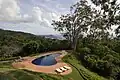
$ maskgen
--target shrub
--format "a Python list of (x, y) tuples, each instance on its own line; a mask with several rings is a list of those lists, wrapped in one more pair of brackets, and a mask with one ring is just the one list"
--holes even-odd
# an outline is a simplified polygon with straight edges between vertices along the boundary
[(25, 54), (23, 55), (28, 55), (33, 53), (37, 53), (39, 48), (39, 44), (37, 42), (33, 41), (32, 41), (28, 43), (23, 46), (23, 51)]
[(92, 69), (93, 68), (94, 68), (96, 63), (98, 59), (99, 58), (95, 55), (86, 55), (84, 58), (84, 60), (86, 64), (86, 66), (87, 66)]
[(80, 48), (79, 47), (78, 52), (86, 54), (90, 54), (91, 53), (91, 49), (87, 47), (83, 47), (85, 48)]
[(113, 50), (118, 53), (120, 53), (120, 42), (118, 42), (116, 46), (115, 46)]
[(108, 55), (109, 49), (107, 46), (105, 46), (98, 44), (89, 44), (88, 46), (91, 50), (91, 54), (93, 54), (99, 56), (99, 58), (101, 58), (105, 56), (107, 53)]

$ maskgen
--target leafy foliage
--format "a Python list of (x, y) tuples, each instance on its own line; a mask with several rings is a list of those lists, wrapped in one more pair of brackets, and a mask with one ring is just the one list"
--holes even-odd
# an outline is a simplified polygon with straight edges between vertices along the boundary
[(34, 41), (35, 42), (31, 41), (33, 42), (30, 42), (24, 45), (22, 51), (23, 49), (23, 52), (28, 54), (33, 53), (37, 53), (39, 48), (39, 44), (38, 43)]
[[(97, 74), (95, 74), (95, 73), (90, 71), (84, 67), (81, 63), (82, 62), (78, 60), (75, 55), (71, 54), (70, 54), (66, 56), (62, 59), (66, 62), (67, 62), (73, 66), (76, 67), (79, 72), (79, 76), (80, 74), (81, 78), (76, 78), (75, 76), (75, 80), (108, 80), (102, 77)], [(74, 75), (76, 76), (75, 72)]]
[[(53, 21), (53, 25), (55, 26), (55, 30), (58, 30), (59, 32), (63, 32), (65, 37), (66, 37), (67, 40), (71, 43), (71, 47), (75, 50), (76, 50), (77, 42), (78, 44), (78, 39), (81, 39), (79, 38), (84, 36), (84, 34), (86, 34), (90, 36), (91, 35), (96, 33), (98, 31), (94, 32), (96, 31), (93, 32), (94, 29), (99, 29), (101, 30), (102, 28), (98, 26), (97, 22), (100, 22), (101, 22), (101, 23), (98, 24), (100, 24), (103, 22), (100, 21), (103, 21), (98, 17), (97, 17), (99, 14), (98, 15), (95, 9), (96, 8), (92, 8), (88, 5), (86, 0), (80, 0), (80, 1), (75, 4), (76, 5), (71, 6), (70, 14), (64, 15), (61, 16), (59, 21)], [(90, 35), (88, 34), (88, 30), (91, 34)], [(96, 37), (98, 34), (96, 34), (96, 36), (94, 35), (93, 37)], [(89, 30), (90, 29), (92, 30)]]
[(20, 32), (8, 31), (4, 30), (0, 30), (0, 56), (1, 60), (4, 60), (11, 57), (20, 56), (26, 56), (32, 54), (41, 53), (39, 52), (54, 51), (59, 50), (68, 49), (70, 48), (68, 42), (66, 40), (62, 40), (50, 39), (39, 36), (38, 36), (31, 34)]
[(77, 55), (79, 55), (79, 59), (82, 61), (83, 65), (87, 67), (91, 70), (101, 75), (110, 79), (111, 78), (115, 79), (116, 80), (120, 80), (116, 78), (119, 78), (117, 77), (120, 71), (120, 55), (119, 50), (120, 52), (119, 46), (120, 42), (119, 44), (119, 40), (116, 40), (102, 41), (99, 40), (94, 43), (93, 44), (89, 43), (85, 43), (85, 45), (83, 44), (84, 46), (78, 50), (79, 54)]

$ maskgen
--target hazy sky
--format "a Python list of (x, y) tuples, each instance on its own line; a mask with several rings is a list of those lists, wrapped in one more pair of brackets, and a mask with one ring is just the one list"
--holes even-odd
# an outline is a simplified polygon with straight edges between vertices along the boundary
[(78, 1), (79, 0), (0, 0), (0, 28), (5, 29), (21, 31), (37, 34), (37, 35), (42, 34), (58, 34), (58, 32), (54, 31), (53, 27), (51, 25), (52, 20), (57, 20), (61, 14), (64, 14), (69, 12), (69, 7)]

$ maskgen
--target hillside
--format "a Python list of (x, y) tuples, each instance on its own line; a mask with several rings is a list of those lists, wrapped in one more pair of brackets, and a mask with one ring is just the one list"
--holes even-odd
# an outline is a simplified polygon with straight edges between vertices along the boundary
[[(68, 79), (70, 76), (75, 80), (79, 78), (84, 78), (90, 80), (101, 80), (101, 78), (104, 80), (103, 78), (104, 77), (109, 79), (110, 80), (119, 80), (120, 68), (120, 41), (115, 39), (101, 40), (95, 40), (97, 41), (92, 40), (92, 41), (88, 38), (83, 38), (79, 40), (78, 43), (77, 47), (76, 52), (69, 52), (72, 53), (74, 57), (72, 58), (68, 56), (69, 57), (65, 57), (64, 61), (71, 65), (72, 63), (73, 67), (73, 71), (70, 75), (60, 78), (62, 79), (65, 80), (67, 76)], [(26, 56), (37, 55), (41, 55), (38, 53), (50, 51), (65, 50), (71, 49), (71, 48), (67, 40), (62, 40), (46, 38), (42, 36), (37, 36), (32, 34), (20, 32), (11, 31), (7, 30), (1, 30), (0, 28), (0, 61), (4, 61), (14, 59), (18, 57), (19, 56)], [(6, 65), (0, 65), (0, 70), (4, 72), (8, 72), (11, 74), (13, 74), (15, 72), (11, 72), (11, 70), (15, 70), (16, 73), (15, 74), (16, 76), (19, 71), (17, 73), (16, 70), (9, 66), (12, 64), (6, 63), (4, 64)], [(41, 76), (43, 77), (44, 76), (48, 77), (47, 79), (49, 80), (50, 76), (45, 74)], [(5, 75), (1, 75), (2, 77), (6, 76), (6, 73)], [(38, 75), (41, 75), (41, 73), (38, 73)], [(56, 80), (60, 80), (60, 79), (54, 79)], [(25, 79), (25, 76), (22, 78)], [(77, 69), (75, 68), (76, 66), (77, 68)], [(29, 73), (29, 72), (27, 73), (28, 75)], [(24, 71), (22, 72), (24, 73)], [(26, 70), (25, 72), (26, 74)], [(102, 75), (103, 77), (101, 77)]]
[[(65, 40), (63, 41), (55, 39), (45, 38), (42, 36), (38, 36), (28, 33), (21, 32), (17, 32), (13, 31), (5, 30), (0, 29), (0, 57), (10, 57), (22, 55), (21, 54), (22, 51), (22, 54), (26, 53), (28, 53), (24, 55), (26, 55), (33, 54), (31, 53), (30, 53), (23, 51), (23, 47), (28, 44), (30, 43), (31, 44), (33, 43), (34, 45), (34, 43), (38, 45), (37, 48), (37, 49), (36, 53), (48, 51), (51, 51), (64, 49), (68, 49), (68, 45), (67, 45)], [(66, 44), (66, 46), (62, 47), (62, 45), (60, 46), (61, 43)], [(33, 52), (35, 52), (34, 49)]]

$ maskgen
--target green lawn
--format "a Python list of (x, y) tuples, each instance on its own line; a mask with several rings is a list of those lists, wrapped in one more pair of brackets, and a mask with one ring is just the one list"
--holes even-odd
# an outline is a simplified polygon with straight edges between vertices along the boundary
[(73, 79), (74, 80), (84, 80), (81, 76), (80, 74), (79, 76), (79, 73), (75, 68), (71, 66), (73, 71), (72, 72), (71, 74), (64, 76), (65, 77), (69, 77)]
[(4, 72), (8, 71), (15, 70), (12, 66), (11, 64), (13, 64), (11, 62), (7, 62), (1, 63), (0, 61), (0, 72)]

